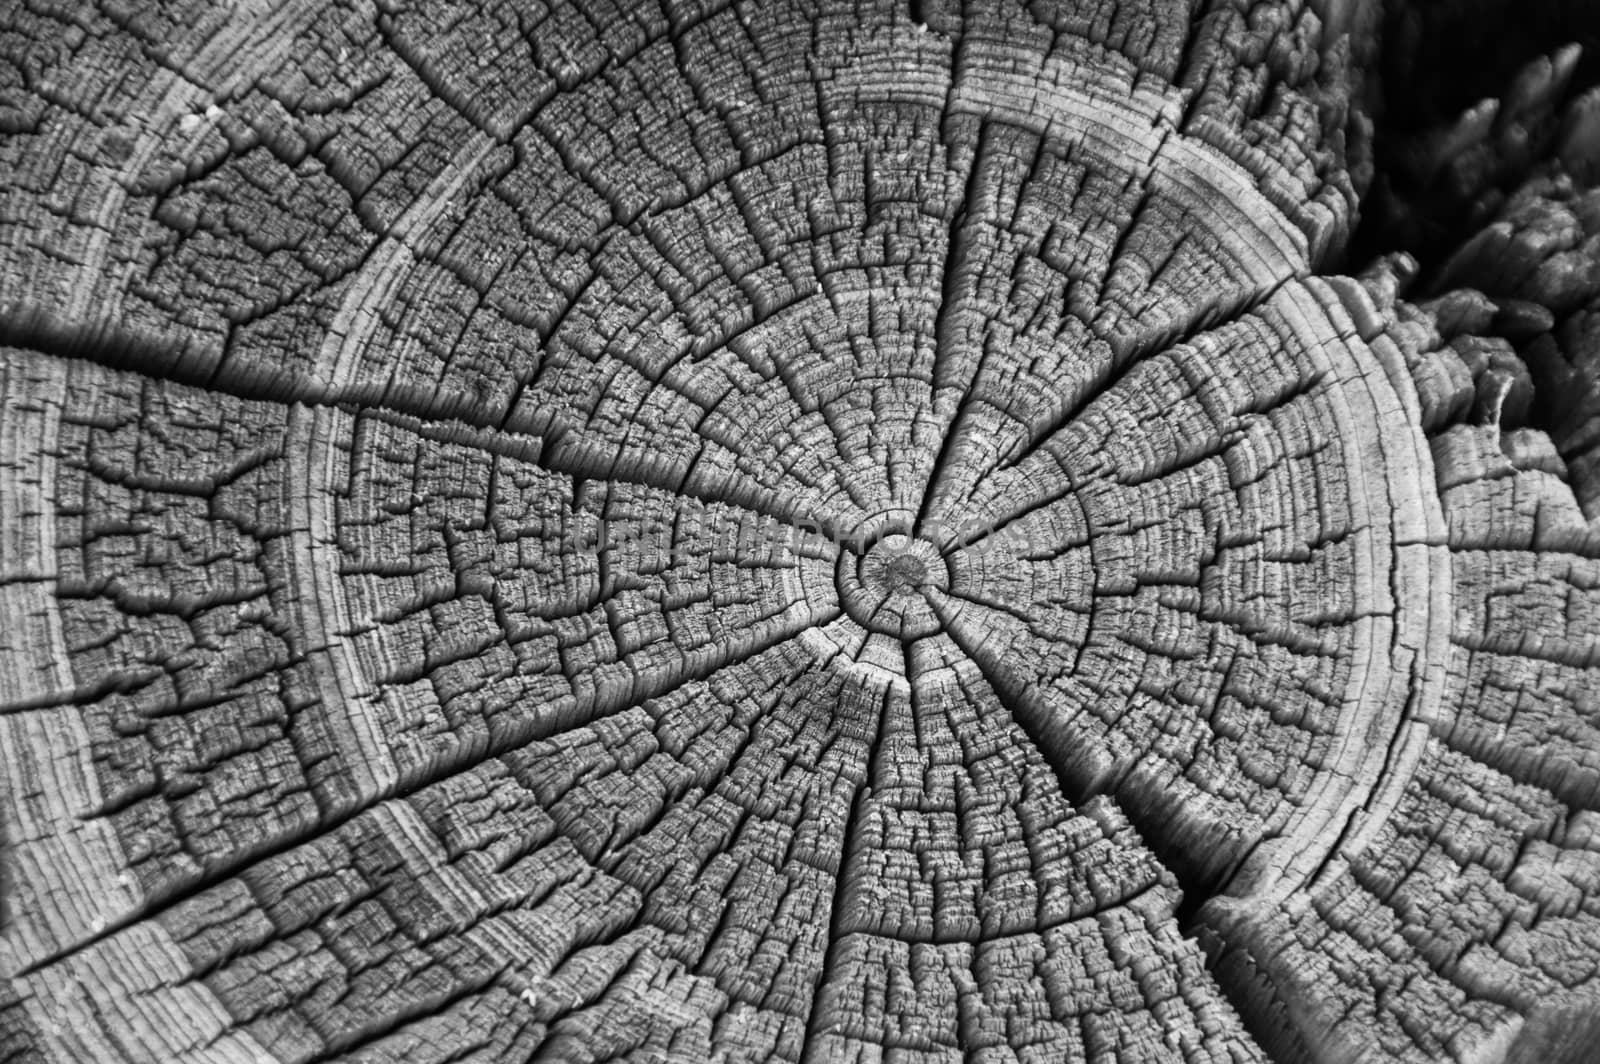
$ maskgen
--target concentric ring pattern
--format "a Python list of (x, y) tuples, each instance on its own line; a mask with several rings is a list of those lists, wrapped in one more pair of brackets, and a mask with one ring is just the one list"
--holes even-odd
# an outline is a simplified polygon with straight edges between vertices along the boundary
[[(30, 228), (7, 244), (3, 562), (10, 1030), (53, 1060), (1259, 1060), (1310, 1041), (1419, 1059), (1501, 1038), (1526, 1010), (1438, 963), (1374, 999), (1370, 956), (1419, 946), (1405, 927), (1364, 932), (1329, 899), (1379, 882), (1357, 858), (1394, 852), (1386, 826), (1444, 750), (1430, 732), (1452, 712), (1452, 558), (1418, 397), (1381, 303), (1360, 283), (1315, 275), (1350, 215), (1337, 147), (1312, 95), (1318, 22), (1309, 12), (1190, 12), (1185, 4), (927, 7), (418, 5), (290, 3), (18, 16), (41, 65), (6, 117), (20, 176), (8, 200)], [(1413, 1022), (1452, 1008), (1463, 1018), (1435, 1035)]]

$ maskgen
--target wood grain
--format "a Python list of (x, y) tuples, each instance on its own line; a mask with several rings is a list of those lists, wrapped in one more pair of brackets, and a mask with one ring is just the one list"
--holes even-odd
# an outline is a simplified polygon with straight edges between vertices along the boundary
[(1580, 100), (1551, 165), (1418, 282), (1415, 260), (1345, 261), (1369, 174), (1371, 4), (1294, 2), (870, 3), (24, 4), (0, 24), (0, 888), (0, 1061), (115, 1061), (1478, 1062), (1584, 1060), (1600, 1006), (1600, 395), (1590, 341), (1600, 288)]

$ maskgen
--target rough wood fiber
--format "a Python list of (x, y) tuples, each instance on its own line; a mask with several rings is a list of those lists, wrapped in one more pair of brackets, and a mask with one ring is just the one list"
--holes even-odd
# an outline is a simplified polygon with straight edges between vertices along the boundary
[[(9, 1061), (1410, 1061), (1581, 1060), (1600, 994), (1600, 544), (1591, 525), (1592, 392), (1574, 393), (1554, 438), (1503, 415), (1535, 377), (1492, 330), (1494, 281), (1468, 272), (1416, 305), (1400, 299), (1407, 263), (1333, 277), (1362, 189), (1348, 30), (1371, 26), (1370, 8), (1332, 3), (827, 4), (287, 4), (21, 4), (5, 10), (0, 69), (0, 779), (4, 912), (0, 1058)], [(1582, 373), (1580, 324), (1538, 374)]]

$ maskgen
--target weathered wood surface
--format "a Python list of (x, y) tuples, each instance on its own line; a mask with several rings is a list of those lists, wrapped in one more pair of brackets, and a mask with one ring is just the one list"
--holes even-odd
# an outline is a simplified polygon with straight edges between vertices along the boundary
[[(1378, 17), (1369, 5), (1280, 2), (1006, 4), (338, 4), (16, 4), (0, 15), (0, 775), (4, 892), (0, 1060), (57, 1061), (1583, 1061), (1600, 1027), (1600, 445), (1594, 107), (1565, 111), (1556, 164), (1482, 218), (1483, 233), (1415, 292), (1406, 258), (1338, 276), (1371, 170), (1360, 65)], [(1507, 133), (1472, 117), (1419, 165)]]

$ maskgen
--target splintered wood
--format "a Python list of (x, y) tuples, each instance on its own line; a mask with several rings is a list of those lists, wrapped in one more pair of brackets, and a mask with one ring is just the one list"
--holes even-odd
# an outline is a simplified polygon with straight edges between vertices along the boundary
[(1341, 3), (828, 4), (288, 4), (16, 6), (0, 35), (0, 648), (0, 1058), (19, 1061), (322, 1061), (1485, 1062), (1540, 1049), (1549, 1064), (1600, 1003), (1600, 548), (1557, 448), (1589, 447), (1588, 391), (1566, 405), (1559, 437), (1501, 419), (1533, 386), (1475, 291), (1407, 304), (1393, 263), (1356, 279), (1333, 274), (1355, 220), (1348, 37), (1361, 15)]

